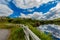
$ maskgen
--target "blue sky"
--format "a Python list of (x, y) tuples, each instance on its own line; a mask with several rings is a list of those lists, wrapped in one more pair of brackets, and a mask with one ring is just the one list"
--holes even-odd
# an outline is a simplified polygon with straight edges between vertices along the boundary
[[(20, 13), (29, 14), (36, 12), (41, 12), (45, 13), (49, 11), (49, 10), (57, 5), (57, 2), (55, 1), (50, 1), (47, 3), (40, 4), (42, 5), (37, 8), (35, 7), (26, 9), (18, 8), (15, 6), (16, 5), (11, 2), (10, 2), (8, 6), (14, 11), (13, 14), (10, 15), (11, 17), (20, 16)], [(34, 8), (34, 11), (30, 11), (32, 12), (26, 10), (30, 10), (29, 9), (33, 10)], [(56, 2), (54, 3), (52, 5), (52, 2)]]
[[(60, 0), (53, 0), (53, 1), (49, 1), (45, 3), (45, 2), (41, 3), (40, 5), (38, 5), (38, 7), (32, 5), (34, 7), (31, 7), (31, 8), (29, 6), (31, 6), (28, 4), (28, 6), (29, 8), (24, 8), (23, 7), (21, 8), (20, 5), (23, 5), (19, 3), (18, 5), (16, 3), (18, 3), (16, 2), (17, 0), (11, 0), (9, 1), (9, 0), (2, 0), (2, 3), (0, 2), (0, 4), (4, 4), (7, 5), (7, 7), (9, 7), (13, 11), (12, 14), (9, 15), (10, 17), (18, 17), (21, 16), (21, 13), (23, 13), (24, 15), (33, 14), (34, 12), (39, 12), (39, 13), (42, 12), (42, 14), (44, 14), (50, 11), (50, 9), (54, 8), (54, 7), (56, 7), (56, 5), (59, 3)], [(25, 0), (23, 0), (24, 5), (23, 6), (25, 5), (26, 6)], [(44, 0), (43, 1), (44, 1)], [(38, 2), (37, 2), (38, 3)], [(6, 4), (5, 4), (6, 3)], [(20, 4), (20, 5), (19, 4)], [(35, 4), (34, 5), (35, 5)]]

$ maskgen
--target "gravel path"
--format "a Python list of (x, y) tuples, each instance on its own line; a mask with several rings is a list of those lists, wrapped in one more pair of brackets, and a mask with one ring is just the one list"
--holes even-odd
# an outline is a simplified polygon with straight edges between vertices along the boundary
[(0, 29), (0, 40), (7, 40), (8, 36), (10, 32), (8, 29)]

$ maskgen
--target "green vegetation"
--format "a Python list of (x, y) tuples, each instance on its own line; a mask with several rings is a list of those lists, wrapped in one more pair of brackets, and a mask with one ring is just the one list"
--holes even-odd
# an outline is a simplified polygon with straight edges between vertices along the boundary
[[(7, 17), (5, 18), (1, 18), (0, 21), (1, 19), (0, 25), (0, 29), (10, 29), (11, 32), (8, 40), (25, 40), (25, 35), (22, 28), (20, 27), (18, 27), (20, 26), (15, 24), (21, 24), (28, 25), (31, 31), (35, 33), (41, 40), (54, 40), (52, 39), (50, 34), (46, 34), (40, 31), (35, 27), (38, 27), (39, 25), (48, 24), (54, 24), (52, 23), (57, 24), (59, 24), (60, 22), (60, 20), (54, 19), (56, 20), (50, 20), (44, 21), (42, 20), (38, 21), (40, 20), (35, 20), (22, 18), (11, 18)], [(11, 25), (5, 25), (7, 24), (13, 24)]]
[(25, 35), (23, 30), (20, 26), (19, 28), (19, 25), (14, 24), (14, 25), (9, 24), (11, 25), (7, 25), (4, 23), (5, 24), (0, 24), (0, 29), (8, 29), (12, 32), (10, 32), (10, 36), (9, 36), (8, 40), (25, 40)]
[(52, 20), (47, 20), (43, 21), (45, 20), (40, 20), (40, 22), (42, 25), (45, 24), (53, 24), (60, 25), (60, 18)]
[(11, 33), (9, 39), (10, 40), (25, 40), (25, 35), (23, 29), (18, 27), (17, 29), (17, 27), (12, 29), (11, 28)]
[(16, 27), (12, 25), (0, 24), (0, 29), (10, 29)]
[(33, 26), (35, 27), (40, 25), (47, 24), (60, 24), (60, 18), (52, 20), (33, 20), (29, 18), (25, 19), (26, 18), (11, 18), (7, 17), (4, 17), (0, 18), (0, 23), (7, 23), (20, 24), (24, 24), (28, 23)]
[(41, 31), (40, 32), (37, 28), (36, 30), (36, 27), (31, 27), (33, 26), (28, 24), (30, 30), (34, 33), (42, 40), (54, 40), (52, 39), (50, 34), (47, 34), (47, 35)]

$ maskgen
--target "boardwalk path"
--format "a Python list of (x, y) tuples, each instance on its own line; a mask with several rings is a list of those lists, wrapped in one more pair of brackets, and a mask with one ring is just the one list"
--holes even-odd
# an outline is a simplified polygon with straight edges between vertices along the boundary
[(0, 40), (7, 40), (8, 36), (10, 32), (8, 29), (0, 29)]
[[(19, 25), (23, 27), (21, 28), (23, 28), (27, 38), (26, 40), (30, 40), (29, 38), (29, 34), (31, 36), (33, 40), (42, 40), (37, 37), (39, 36), (37, 36), (26, 26), (18, 24)], [(7, 29), (0, 29), (0, 40), (7, 40), (10, 33), (11, 32)], [(9, 25), (10, 25), (10, 24), (9, 23)]]
[(41, 40), (38, 36), (33, 33), (28, 27), (29, 26), (19, 25), (23, 27), (21, 28), (23, 28), (26, 35), (26, 40), (30, 40), (29, 38), (29, 34), (31, 36), (33, 40)]

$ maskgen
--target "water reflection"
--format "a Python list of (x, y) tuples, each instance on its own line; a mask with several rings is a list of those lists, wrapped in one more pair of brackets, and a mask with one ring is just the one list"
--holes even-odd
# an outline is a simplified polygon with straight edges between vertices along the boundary
[(59, 25), (49, 24), (47, 25), (41, 25), (37, 28), (40, 30), (44, 32), (51, 33), (53, 37), (57, 40), (60, 40), (60, 26)]

